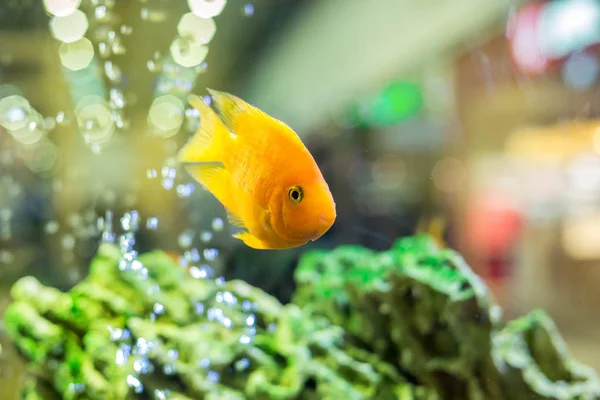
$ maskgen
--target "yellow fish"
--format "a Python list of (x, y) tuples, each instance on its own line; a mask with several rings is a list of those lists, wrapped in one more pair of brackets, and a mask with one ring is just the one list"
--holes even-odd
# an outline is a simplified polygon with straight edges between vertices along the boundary
[(335, 202), (316, 162), (298, 136), (290, 127), (237, 97), (230, 94), (208, 89), (219, 112), (220, 117), (198, 96), (192, 95), (188, 97), (189, 104), (200, 112), (201, 128), (178, 153), (179, 161), (184, 164), (187, 171), (222, 203), (226, 210), (230, 223), (244, 230), (234, 236), (250, 247), (257, 249), (284, 249), (296, 247), (317, 239), (330, 229), (336, 218)]

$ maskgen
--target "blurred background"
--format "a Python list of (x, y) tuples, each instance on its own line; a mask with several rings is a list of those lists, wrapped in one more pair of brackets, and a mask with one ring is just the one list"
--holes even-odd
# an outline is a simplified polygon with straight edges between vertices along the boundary
[[(135, 231), (136, 251), (162, 248), (187, 262), (202, 262), (226, 278), (242, 278), (287, 301), (294, 289), (292, 275), (298, 256), (309, 248), (356, 244), (384, 250), (398, 237), (424, 232), (462, 253), (473, 269), (485, 279), (509, 319), (541, 306), (555, 319), (576, 358), (599, 369), (600, 295), (600, 109), (599, 85), (600, 0), (521, 1), (503, 0), (145, 0), (5, 0), (0, 3), (0, 314), (10, 299), (10, 285), (27, 274), (66, 291), (83, 277), (100, 241), (118, 241), (119, 234)], [(206, 87), (234, 93), (294, 128), (314, 155), (336, 199), (339, 220), (319, 241), (293, 250), (273, 252), (254, 251), (231, 237), (222, 206), (173, 163), (173, 156), (199, 126), (198, 114), (185, 103), (188, 93), (207, 95)], [(0, 390), (5, 400), (16, 396), (22, 369), (5, 339), (0, 354)]]

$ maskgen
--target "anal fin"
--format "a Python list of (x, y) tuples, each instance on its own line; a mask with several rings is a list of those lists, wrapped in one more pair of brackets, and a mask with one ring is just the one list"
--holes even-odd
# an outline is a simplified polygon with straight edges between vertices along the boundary
[(248, 246), (255, 249), (274, 249), (269, 244), (259, 239), (253, 235), (248, 232), (242, 232), (232, 236), (244, 242)]

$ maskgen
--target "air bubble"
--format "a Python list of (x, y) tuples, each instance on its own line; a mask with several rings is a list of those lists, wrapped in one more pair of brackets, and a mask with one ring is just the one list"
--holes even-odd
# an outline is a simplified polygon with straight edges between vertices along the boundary
[(177, 26), (179, 37), (186, 38), (193, 40), (196, 44), (208, 44), (212, 39), (216, 31), (216, 24), (212, 18), (202, 18), (192, 13), (187, 13), (182, 16)]
[(222, 219), (220, 218), (215, 218), (212, 222), (212, 227), (214, 231), (220, 231), (223, 229), (224, 225), (224, 223)]
[(178, 239), (178, 243), (181, 248), (188, 248), (192, 246), (194, 232), (191, 230), (187, 230), (180, 234)]
[(134, 361), (133, 365), (134, 371), (135, 371), (140, 374), (146, 374), (150, 372), (151, 372), (150, 361), (146, 358), (141, 358), (135, 361)]
[(98, 50), (101, 57), (106, 58), (109, 56), (110, 56), (111, 52), (110, 47), (104, 42), (100, 42), (98, 45)]
[(170, 398), (170, 391), (167, 389), (163, 390), (157, 389), (154, 390), (154, 395), (156, 400), (166, 400)]
[(71, 235), (65, 235), (62, 239), (61, 243), (63, 248), (66, 250), (72, 250), (75, 246), (76, 241), (74, 237)]
[(73, 228), (75, 228), (81, 225), (83, 220), (82, 216), (78, 214), (70, 214), (67, 218), (67, 224)]
[(251, 340), (251, 338), (247, 335), (242, 335), (239, 340), (240, 343), (245, 345), (250, 344)]
[(60, 111), (62, 112), (58, 112), (55, 118), (57, 123), (62, 124), (65, 122), (65, 116), (64, 112)]
[(202, 241), (202, 242), (207, 243), (212, 239), (213, 235), (213, 233), (209, 231), (205, 231), (201, 233), (200, 237)]
[(119, 83), (122, 79), (122, 75), (123, 75), (120, 68), (112, 63), (111, 61), (105, 61), (104, 64), (104, 70), (105, 74), (109, 80), (115, 83)]
[(82, 38), (85, 34), (88, 28), (88, 21), (85, 13), (79, 10), (75, 10), (70, 14), (62, 17), (58, 16), (51, 19), (50, 24), (50, 29), (53, 36), (60, 41), (69, 43), (74, 42)]
[(253, 4), (249, 3), (248, 3), (244, 5), (244, 15), (246, 16), (250, 16), (254, 15), (254, 8)]
[(24, 128), (28, 123), (30, 119), (29, 115), (32, 111), (30, 104), (25, 98), (17, 95), (14, 95), (5, 97), (0, 100), (0, 125), (12, 131), (18, 130)]
[(2, 250), (1, 252), (0, 250), (0, 264), (9, 264), (13, 262), (15, 258), (13, 254), (13, 253), (10, 252), (6, 250)]
[(62, 64), (67, 68), (74, 71), (82, 70), (88, 66), (92, 60), (94, 55), (94, 49), (92, 43), (87, 38), (83, 37), (76, 41), (68, 43), (64, 42), (60, 45), (59, 54)]
[(168, 349), (167, 356), (172, 360), (177, 360), (179, 356), (178, 351), (173, 349), (169, 350)]
[(67, 16), (73, 13), (79, 6), (82, 0), (44, 0), (44, 5), (47, 11), (52, 15), (62, 17)]
[(157, 217), (150, 217), (152, 218), (148, 218), (146, 222), (146, 228), (150, 230), (156, 231), (158, 227), (158, 222), (159, 222)]
[(208, 248), (210, 249), (204, 249), (203, 251), (203, 255), (205, 259), (210, 261), (216, 259), (216, 258), (218, 255), (218, 249), (212, 248)]
[[(129, 335), (129, 331), (119, 328), (114, 328), (110, 326), (108, 328), (110, 335), (111, 342), (112, 341), (118, 341), (128, 337)], [(127, 335), (124, 333), (127, 332)]]
[(209, 277), (209, 273), (206, 269), (195, 267), (197, 266), (193, 266), (188, 269), (190, 276), (191, 276), (196, 279), (205, 279)]
[(148, 169), (147, 171), (147, 175), (148, 179), (153, 179), (157, 178), (158, 174), (156, 170), (157, 169)]
[(120, 33), (124, 35), (131, 35), (133, 32), (133, 27), (126, 25), (121, 25), (120, 29)]
[(176, 373), (176, 369), (175, 365), (171, 364), (165, 364), (163, 367), (163, 372), (167, 375), (172, 375)]
[(119, 348), (116, 353), (115, 360), (115, 362), (116, 364), (121, 366), (125, 364), (127, 360), (126, 357), (121, 348)]
[(99, 6), (94, 9), (94, 15), (96, 19), (100, 20), (104, 19), (107, 15), (107, 10), (106, 6)]
[(138, 338), (137, 341), (135, 349), (137, 355), (144, 356), (148, 354), (151, 348), (152, 349), (153, 348), (153, 344), (146, 339), (144, 338)]
[(188, 0), (188, 5), (191, 11), (196, 15), (202, 18), (209, 18), (214, 17), (220, 14), (224, 8), (226, 4), (226, 0)]
[(191, 262), (198, 262), (200, 259), (200, 255), (197, 248), (193, 248), (184, 253), (184, 257)]
[(186, 184), (181, 184), (177, 186), (177, 193), (178, 197), (183, 198), (188, 197), (194, 192), (195, 188), (194, 184), (190, 183)]
[(240, 372), (245, 370), (250, 367), (250, 361), (246, 358), (242, 358), (235, 363), (235, 367), (236, 371)]
[(159, 69), (158, 68), (156, 64), (153, 60), (148, 60), (146, 64), (149, 71), (151, 72), (155, 72)]
[(164, 307), (163, 305), (159, 303), (155, 303), (153, 307), (154, 313), (159, 315), (163, 313), (164, 311)]
[(143, 392), (144, 388), (142, 384), (139, 380), (139, 379), (132, 375), (128, 375), (127, 378), (127, 383), (130, 387), (134, 388), (135, 393), (139, 393), (138, 394)]
[(47, 234), (53, 234), (57, 232), (59, 228), (59, 226), (58, 222), (54, 221), (49, 221), (45, 226), (45, 228), (44, 229)]
[(81, 383), (69, 383), (68, 388), (69, 395), (72, 394), (81, 394), (85, 392), (85, 385)]
[(223, 292), (223, 300), (227, 305), (231, 307), (237, 304), (237, 298), (230, 292), (227, 291)]
[(220, 375), (218, 372), (214, 371), (210, 371), (207, 373), (207, 377), (210, 382), (214, 384), (218, 383), (220, 379)]

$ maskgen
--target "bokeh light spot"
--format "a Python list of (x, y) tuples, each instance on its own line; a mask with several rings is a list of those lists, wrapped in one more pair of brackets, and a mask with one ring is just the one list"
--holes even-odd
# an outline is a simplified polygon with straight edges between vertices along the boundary
[(92, 43), (86, 38), (82, 38), (77, 41), (70, 43), (62, 43), (59, 50), (59, 54), (63, 65), (67, 68), (76, 71), (86, 68), (90, 63), (94, 55), (94, 51)]
[(438, 161), (433, 168), (432, 175), (433, 182), (436, 188), (445, 193), (450, 193), (459, 189), (466, 177), (466, 170), (462, 162), (454, 158), (449, 157)]
[(73, 13), (78, 7), (82, 0), (44, 0), (44, 4), (47, 11), (54, 16), (63, 17)]
[(194, 42), (185, 38), (178, 38), (173, 41), (170, 48), (171, 54), (176, 63), (184, 67), (193, 67), (203, 62), (208, 52), (208, 47)]
[(226, 0), (188, 0), (188, 5), (192, 13), (202, 18), (209, 18), (214, 17), (220, 14), (224, 8), (226, 4)]
[(214, 20), (211, 18), (202, 18), (192, 13), (184, 14), (178, 24), (178, 33), (180, 37), (191, 39), (198, 44), (206, 44), (211, 41), (216, 31), (216, 26)]
[(165, 95), (155, 99), (151, 105), (148, 118), (148, 122), (159, 131), (159, 135), (163, 137), (168, 137), (177, 133), (183, 122), (184, 118), (184, 105), (182, 101), (176, 97), (171, 95)]
[(600, 68), (597, 58), (590, 54), (583, 52), (581, 53), (575, 53), (569, 56), (564, 65), (562, 71), (562, 75), (566, 85), (579, 90), (587, 89), (596, 81)]
[(52, 18), (50, 25), (51, 32), (55, 38), (64, 42), (69, 43), (75, 42), (81, 39), (85, 34), (88, 28), (88, 21), (86, 16), (81, 10), (75, 10), (74, 12), (66, 16)]
[(246, 3), (244, 7), (244, 15), (246, 16), (250, 16), (254, 15), (254, 8), (253, 4), (249, 3)]
[(372, 175), (375, 182), (382, 187), (391, 189), (400, 186), (406, 175), (406, 169), (404, 161), (397, 155), (388, 154), (380, 156), (373, 164), (372, 169)]
[(56, 165), (59, 155), (59, 148), (47, 138), (42, 138), (35, 146), (26, 156), (25, 161), (26, 166), (32, 171), (38, 173), (49, 171)]
[(76, 113), (79, 127), (87, 143), (94, 144), (100, 144), (109, 140), (114, 132), (115, 124), (111, 112), (106, 103), (100, 96), (87, 96), (79, 102), (76, 109)]
[(24, 98), (18, 95), (11, 95), (0, 99), (0, 125), (9, 130), (16, 130), (24, 127), (28, 122), (28, 120), (31, 109), (29, 102)]
[(10, 132), (14, 139), (25, 145), (31, 145), (38, 142), (46, 133), (45, 121), (42, 115), (36, 111), (32, 109), (26, 121), (26, 124), (18, 129), (12, 130)]

